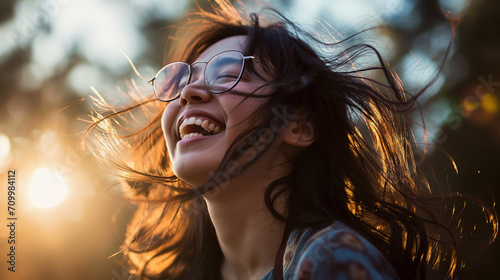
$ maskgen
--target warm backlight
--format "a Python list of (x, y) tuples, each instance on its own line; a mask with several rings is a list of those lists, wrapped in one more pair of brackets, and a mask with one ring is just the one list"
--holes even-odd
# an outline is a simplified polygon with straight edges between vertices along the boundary
[(67, 185), (65, 183), (62, 177), (55, 172), (51, 169), (47, 168), (38, 168), (32, 176), (29, 186), (29, 190), (28, 191), (30, 200), (36, 207), (41, 208), (50, 208), (58, 205), (66, 198), (68, 191)]
[[(0, 161), (2, 162), (6, 160), (10, 152), (11, 146), (10, 148), (10, 143), (9, 138), (5, 135), (1, 133), (0, 134)], [(1, 162), (0, 165), (1, 167)]]

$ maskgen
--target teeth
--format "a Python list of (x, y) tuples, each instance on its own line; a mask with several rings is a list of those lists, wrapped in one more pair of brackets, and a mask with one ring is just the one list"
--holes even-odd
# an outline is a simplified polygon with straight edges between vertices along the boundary
[(184, 119), (179, 127), (179, 131), (180, 130), (186, 125), (187, 121), (188, 120)]
[(201, 125), (206, 131), (208, 128), (209, 124), (208, 120), (204, 120), (201, 124)]
[(190, 133), (185, 135), (181, 138), (184, 139), (192, 137), (201, 136), (202, 136), (202, 134), (196, 133)]
[(200, 126), (204, 129), (209, 132), (212, 132), (216, 134), (220, 132), (221, 128), (213, 123), (210, 123), (210, 121), (206, 119), (202, 119), (194, 117), (192, 117), (184, 119), (179, 128), (179, 131), (182, 139), (188, 138), (190, 137), (201, 136), (204, 134), (198, 133), (194, 133), (184, 134), (184, 128), (188, 125), (196, 125)]

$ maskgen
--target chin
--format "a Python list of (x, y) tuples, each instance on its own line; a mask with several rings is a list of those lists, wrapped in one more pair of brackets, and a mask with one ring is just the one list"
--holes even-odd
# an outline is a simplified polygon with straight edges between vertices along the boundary
[(195, 188), (203, 186), (210, 178), (211, 174), (214, 172), (218, 165), (219, 164), (213, 165), (213, 169), (207, 166), (207, 162), (180, 161), (179, 161), (178, 161), (173, 164), (173, 171), (176, 176), (192, 187), (196, 187)]

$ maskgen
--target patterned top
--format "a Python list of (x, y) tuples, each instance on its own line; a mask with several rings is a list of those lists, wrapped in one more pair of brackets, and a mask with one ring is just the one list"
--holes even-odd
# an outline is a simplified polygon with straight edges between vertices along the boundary
[[(327, 279), (344, 280), (391, 280), (400, 279), (395, 271), (387, 260), (376, 248), (357, 232), (340, 222), (335, 222), (320, 231), (314, 232), (310, 229), (299, 231), (298, 230), (292, 231), (288, 240), (284, 256), (283, 267), (285, 280), (304, 280), (308, 279), (317, 280)], [(272, 270), (261, 280), (273, 280), (273, 270)]]

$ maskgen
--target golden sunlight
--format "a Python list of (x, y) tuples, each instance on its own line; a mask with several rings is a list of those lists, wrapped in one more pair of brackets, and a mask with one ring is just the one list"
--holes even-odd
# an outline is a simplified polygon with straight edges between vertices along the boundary
[(10, 143), (9, 138), (5, 135), (1, 133), (0, 134), (0, 162), (2, 162), (6, 160), (9, 155), (11, 147), (10, 148)]
[(30, 181), (28, 193), (30, 199), (34, 206), (38, 208), (50, 208), (59, 205), (66, 197), (68, 192), (68, 188), (62, 177), (51, 169), (49, 168), (38, 168), (32, 176)]

